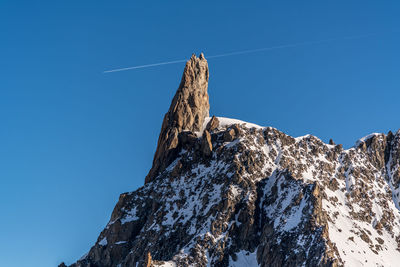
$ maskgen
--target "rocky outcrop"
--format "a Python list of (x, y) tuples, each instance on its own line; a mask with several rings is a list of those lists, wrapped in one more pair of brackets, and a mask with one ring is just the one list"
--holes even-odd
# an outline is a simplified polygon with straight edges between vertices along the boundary
[(183, 131), (187, 131), (196, 132), (202, 130), (204, 119), (209, 116), (209, 100), (207, 91), (209, 75), (208, 64), (202, 53), (198, 59), (194, 54), (186, 64), (181, 82), (168, 111), (165, 115), (160, 133), (152, 167), (145, 180), (145, 184), (151, 181), (171, 163), (176, 154), (179, 144), (179, 134)]
[(214, 129), (218, 128), (219, 124), (219, 121), (217, 117), (213, 116), (212, 117), (208, 123), (207, 122), (206, 130), (209, 132), (213, 131)]
[(150, 253), (149, 251), (146, 255), (145, 262), (145, 267), (152, 267), (153, 263), (152, 265), (152, 258)]
[(203, 155), (207, 157), (211, 156), (212, 150), (212, 146), (211, 137), (210, 133), (206, 130), (204, 130), (202, 141), (202, 147), (201, 147)]

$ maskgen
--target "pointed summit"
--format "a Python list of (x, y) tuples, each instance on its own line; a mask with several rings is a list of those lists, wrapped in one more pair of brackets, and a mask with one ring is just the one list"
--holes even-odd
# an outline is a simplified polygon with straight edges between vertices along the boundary
[(193, 54), (191, 58), (187, 62), (183, 73), (181, 82), (171, 103), (169, 110), (165, 115), (159, 137), (156, 151), (154, 157), (152, 167), (145, 179), (145, 183), (150, 182), (171, 163), (174, 159), (179, 142), (178, 136), (181, 131), (189, 131), (193, 132), (200, 131), (204, 122), (205, 118), (209, 116), (209, 100), (207, 91), (209, 75), (208, 64), (202, 52), (198, 58)]

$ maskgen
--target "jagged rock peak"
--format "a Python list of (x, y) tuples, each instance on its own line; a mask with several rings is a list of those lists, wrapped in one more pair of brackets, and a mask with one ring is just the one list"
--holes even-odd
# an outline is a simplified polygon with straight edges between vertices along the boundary
[(183, 73), (181, 82), (171, 103), (169, 110), (165, 115), (159, 137), (156, 151), (154, 157), (152, 167), (144, 182), (146, 183), (150, 182), (173, 161), (179, 144), (179, 134), (183, 131), (189, 131), (193, 132), (200, 131), (203, 125), (205, 118), (209, 116), (209, 99), (207, 91), (209, 75), (208, 64), (202, 52), (198, 58), (193, 54), (191, 58), (187, 62)]

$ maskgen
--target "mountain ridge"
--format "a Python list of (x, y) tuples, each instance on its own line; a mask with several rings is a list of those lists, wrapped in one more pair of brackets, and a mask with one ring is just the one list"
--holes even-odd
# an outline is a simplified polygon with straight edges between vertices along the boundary
[[(208, 117), (208, 65), (202, 54), (199, 58), (193, 56), (186, 65), (181, 84), (164, 119), (152, 168), (146, 179), (145, 185), (133, 192), (121, 194), (108, 223), (87, 255), (74, 263), (72, 267), (95, 266), (265, 266), (396, 266), (400, 258), (400, 217), (399, 213), (400, 179), (400, 132), (384, 134), (374, 133), (359, 139), (352, 148), (343, 149), (342, 145), (326, 144), (312, 134), (294, 138), (272, 127), (263, 127), (237, 120), (220, 117)], [(187, 72), (201, 74), (186, 80)], [(191, 101), (194, 96), (200, 100)], [(177, 98), (183, 105), (177, 105)]]

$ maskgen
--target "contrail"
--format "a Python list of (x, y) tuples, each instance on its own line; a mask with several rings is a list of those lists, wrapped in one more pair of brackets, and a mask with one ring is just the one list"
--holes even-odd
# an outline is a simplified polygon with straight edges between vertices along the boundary
[(116, 69), (104, 71), (103, 73), (107, 73), (123, 71), (137, 69), (152, 67), (156, 66), (172, 64), (180, 63), (185, 62), (188, 60), (186, 59), (184, 60), (178, 60), (165, 62), (150, 64), (136, 66), (123, 68)]
[[(290, 48), (302, 46), (306, 46), (320, 44), (333, 42), (343, 40), (359, 39), (372, 37), (381, 34), (377, 33), (371, 34), (357, 35), (338, 38), (333, 38), (315, 41), (304, 42), (275, 46), (246, 50), (239, 51), (209, 56), (205, 57), (208, 59), (224, 57), (246, 54), (254, 53), (279, 49)], [(165, 65), (181, 63), (187, 61), (187, 59), (183, 59), (179, 60), (171, 61), (149, 64), (135, 66), (122, 68), (109, 70), (104, 71), (103, 73), (107, 73), (124, 71), (129, 70), (139, 69), (158, 66)]]

